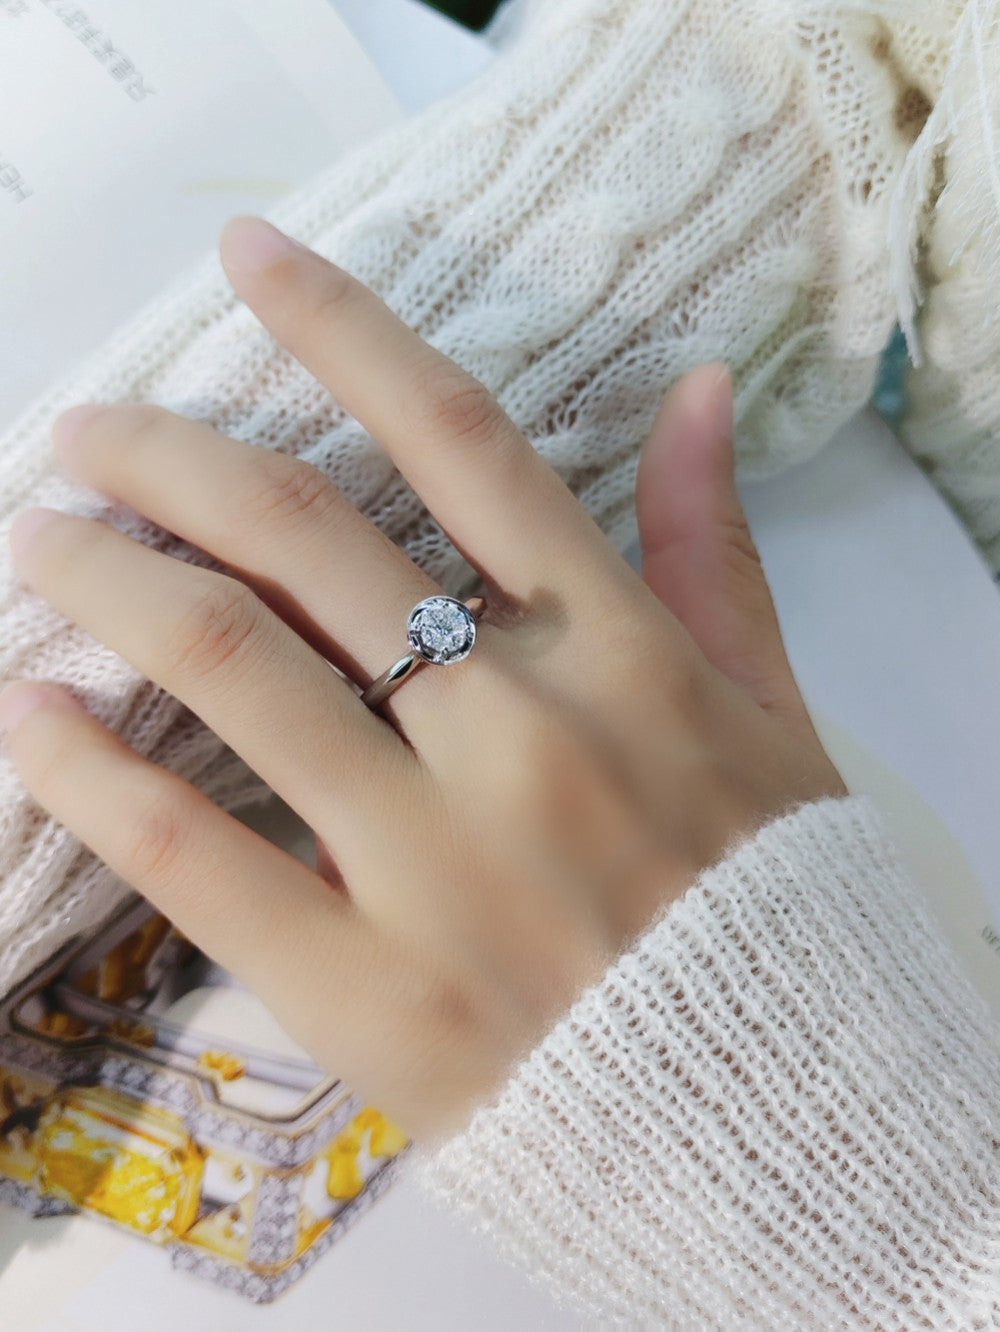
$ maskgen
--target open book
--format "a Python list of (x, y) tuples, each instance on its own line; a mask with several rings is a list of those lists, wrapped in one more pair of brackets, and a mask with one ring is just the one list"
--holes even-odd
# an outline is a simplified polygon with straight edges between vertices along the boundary
[(394, 122), (401, 114), (397, 100), (328, 0), (29, 0), (0, 1), (0, 429), (157, 292), (214, 246), (224, 221), (235, 213), (260, 213), (346, 150)]

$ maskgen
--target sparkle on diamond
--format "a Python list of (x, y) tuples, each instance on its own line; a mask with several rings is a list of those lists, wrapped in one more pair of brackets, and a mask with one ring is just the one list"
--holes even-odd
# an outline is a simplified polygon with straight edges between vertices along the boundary
[(458, 601), (443, 597), (431, 597), (418, 605), (411, 614), (408, 629), (408, 639), (413, 650), (426, 659), (437, 664), (450, 664), (467, 656), (475, 640), (475, 620), (468, 608)]

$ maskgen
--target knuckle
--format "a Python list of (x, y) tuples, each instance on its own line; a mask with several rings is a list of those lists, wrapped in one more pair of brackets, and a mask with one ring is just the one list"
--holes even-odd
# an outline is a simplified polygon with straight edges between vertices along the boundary
[(158, 438), (175, 418), (173, 413), (160, 405), (148, 403), (119, 405), (116, 409), (116, 423), (121, 435), (134, 442)]
[(760, 555), (747, 524), (740, 517), (732, 517), (722, 522), (719, 532), (720, 542), (727, 569), (742, 580), (746, 578), (758, 583), (763, 576), (763, 568)]
[(335, 265), (330, 265), (324, 273), (322, 286), (313, 299), (313, 317), (321, 326), (333, 320), (339, 321), (344, 318), (346, 309), (354, 302), (367, 296), (374, 297), (374, 293), (347, 271)]
[(107, 543), (113, 535), (111, 525), (99, 519), (77, 515), (72, 522), (61, 523), (51, 534), (56, 540), (50, 538), (51, 529), (46, 534), (48, 549), (45, 554), (54, 567), (54, 571), (71, 571), (75, 574), (92, 574), (99, 578), (101, 570), (88, 568), (91, 562), (100, 562), (107, 550)]
[(474, 1019), (471, 997), (464, 983), (443, 972), (437, 972), (425, 978), (419, 992), (419, 999), (410, 1011), (426, 1035), (430, 1033), (439, 1039), (446, 1038), (450, 1044), (457, 1035), (466, 1031)]
[(163, 652), (171, 674), (191, 683), (202, 685), (224, 670), (227, 677), (243, 665), (264, 632), (261, 614), (261, 604), (250, 590), (232, 577), (214, 574), (202, 582), (168, 633)]
[(191, 812), (173, 790), (155, 792), (142, 802), (130, 824), (125, 853), (128, 876), (137, 886), (150, 882), (161, 884), (172, 879), (183, 878), (182, 866), (190, 844), (194, 819)]
[(747, 628), (747, 651), (750, 651), (750, 634), (761, 643), (782, 639), (780, 624), (770, 585), (758, 549), (746, 524), (738, 521), (727, 524), (721, 547), (721, 576), (731, 605)]
[(30, 776), (32, 790), (43, 800), (52, 793), (58, 792), (65, 784), (67, 774), (78, 770), (85, 740), (77, 728), (65, 725), (66, 717), (56, 712), (40, 712), (31, 719), (35, 722), (30, 739), (30, 750), (26, 751), (24, 766), (26, 775)]
[(243, 529), (248, 518), (254, 522), (277, 526), (283, 530), (296, 526), (328, 525), (340, 503), (340, 495), (333, 483), (320, 469), (310, 464), (258, 446), (251, 453), (244, 466), (236, 503), (233, 507), (234, 516)]
[(410, 423), (418, 433), (443, 435), (454, 441), (471, 444), (500, 444), (504, 438), (506, 418), (499, 404), (485, 386), (458, 366), (448, 363), (443, 366), (435, 365), (420, 372), (409, 411)]

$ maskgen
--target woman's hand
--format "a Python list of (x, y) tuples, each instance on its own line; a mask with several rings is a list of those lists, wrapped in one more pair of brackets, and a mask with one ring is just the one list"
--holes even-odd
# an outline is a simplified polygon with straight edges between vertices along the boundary
[(253, 832), (186, 782), (137, 754), (60, 688), (19, 683), (1, 696), (12, 759), (33, 796), (208, 953), (259, 994), (297, 1041), (415, 1136), (453, 1132), (619, 952), (724, 851), (793, 804), (847, 792), (815, 733), (786, 658), (773, 605), (732, 481), (731, 384), (720, 366), (702, 367), (671, 390), (641, 459), (637, 500), (645, 569), (640, 579), (484, 388), (404, 325), (359, 281), (257, 220), (236, 219), (222, 233), (223, 264), (240, 298), (382, 445), (484, 581), (489, 604), (471, 657), (451, 667), (424, 666), (375, 714), (347, 680), (363, 687), (405, 652), (405, 620), (415, 602), (441, 589), (311, 465), (152, 406), (75, 407), (57, 419), (53, 441), (65, 469), (226, 562), (232, 577), (173, 559), (92, 518), (35, 509), (19, 517), (11, 534), (19, 570), (30, 587), (196, 711), (317, 833), (317, 872)]

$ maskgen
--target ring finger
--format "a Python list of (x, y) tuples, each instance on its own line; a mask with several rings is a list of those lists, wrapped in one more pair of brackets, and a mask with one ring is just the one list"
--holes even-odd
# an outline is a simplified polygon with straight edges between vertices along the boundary
[[(146, 404), (72, 409), (56, 421), (52, 439), (64, 470), (128, 505), (220, 559), (316, 651), (361, 687), (404, 654), (406, 617), (416, 602), (441, 591), (439, 585), (378, 527), (358, 511), (320, 468), (277, 451), (227, 437), (207, 424)], [(415, 744), (419, 673), (389, 708)]]

